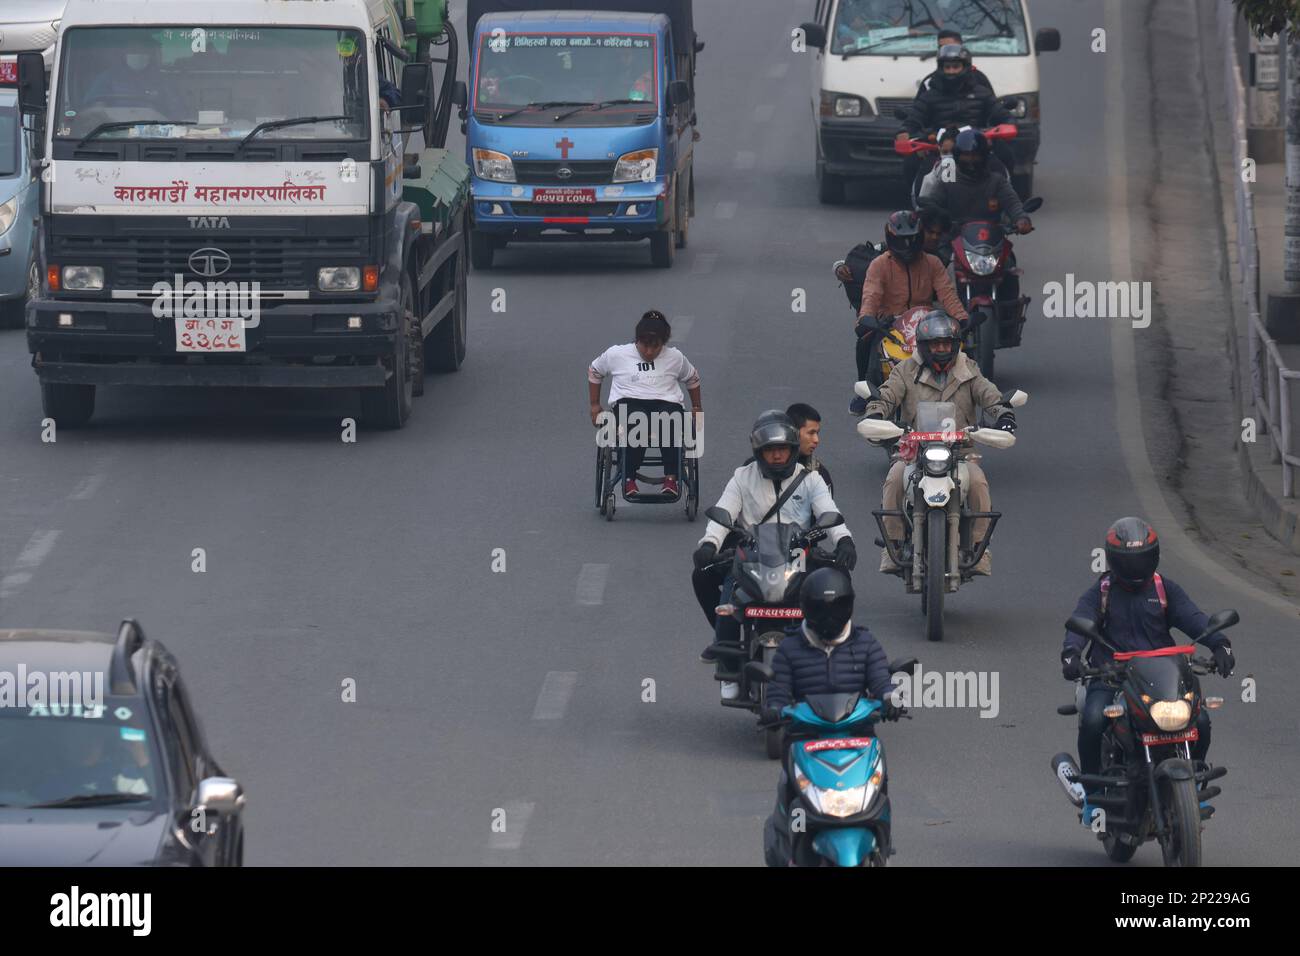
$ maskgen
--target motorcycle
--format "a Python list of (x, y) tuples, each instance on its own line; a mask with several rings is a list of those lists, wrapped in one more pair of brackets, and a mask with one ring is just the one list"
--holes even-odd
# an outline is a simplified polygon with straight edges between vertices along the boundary
[[(1119, 652), (1106, 641), (1095, 621), (1075, 616), (1066, 622), (1066, 629), (1112, 651), (1113, 661), (1099, 668), (1084, 668), (1083, 677), (1099, 679), (1115, 691), (1115, 699), (1103, 712), (1110, 721), (1102, 736), (1100, 774), (1083, 775), (1071, 755), (1063, 753), (1052, 758), (1052, 768), (1074, 806), (1083, 807), (1086, 787), (1101, 788), (1086, 798), (1089, 805), (1099, 809), (1090, 822), (1111, 861), (1128, 862), (1145, 841), (1158, 841), (1165, 866), (1200, 866), (1202, 861), (1201, 829), (1215, 810), (1209, 802), (1222, 791), (1208, 782), (1226, 775), (1228, 769), (1192, 759), (1190, 744), (1198, 739), (1197, 720), (1202, 710), (1222, 707), (1223, 697), (1203, 696), (1198, 676), (1218, 672), (1212, 658), (1196, 658), (1194, 644), (1167, 647), (1149, 651)], [(1236, 610), (1223, 610), (1211, 616), (1204, 632), (1195, 639), (1197, 643), (1239, 622)], [(1082, 679), (1076, 687), (1076, 703), (1056, 708), (1060, 715), (1081, 714), (1086, 690)]]
[[(943, 159), (938, 141), (944, 131), (940, 129), (929, 136), (895, 141), (894, 148), (897, 154), (904, 157), (916, 156), (924, 168), (919, 170), (911, 185), (911, 201), (913, 210), (919, 208), (920, 200), (919, 192), (922, 179)], [(1016, 138), (1019, 129), (1013, 124), (1007, 123), (981, 130), (989, 141), (1008, 140)], [(1006, 175), (1009, 183), (1011, 179), (1011, 172), (1008, 168)], [(927, 159), (931, 160), (929, 166), (924, 165)]]
[[(874, 724), (883, 717), (883, 702), (856, 693), (813, 695), (784, 708), (776, 727), (787, 727), (781, 783), (775, 808), (764, 824), (764, 858), (769, 866), (886, 866), (892, 851), (890, 836), (891, 814), (882, 742), (874, 734)], [(746, 665), (751, 681), (765, 683), (773, 678), (771, 668), (756, 661)], [(891, 672), (913, 673), (916, 659), (889, 664)]]
[[(825, 538), (830, 529), (844, 523), (841, 514), (823, 511), (810, 529), (780, 521), (751, 526), (733, 518), (724, 508), (709, 507), (705, 515), (738, 536), (736, 548), (720, 552), (712, 567), (729, 564), (735, 585), (731, 603), (718, 606), (716, 614), (735, 617), (741, 624), (741, 643), (714, 643), (713, 654), (727, 669), (715, 675), (715, 681), (737, 681), (741, 687), (736, 699), (721, 699), (722, 706), (744, 708), (758, 714), (767, 704), (763, 684), (753, 682), (744, 665), (751, 661), (769, 664), (786, 632), (785, 627), (803, 621), (798, 592), (808, 571), (834, 563), (829, 556), (814, 549), (817, 542)], [(765, 751), (770, 760), (781, 757), (780, 728), (766, 730)]]
[[(956, 405), (946, 402), (920, 402), (913, 429), (878, 419), (861, 419), (857, 430), (866, 441), (877, 442), (898, 439), (899, 457), (909, 462), (904, 473), (904, 507), (900, 510), (873, 510), (881, 535), (876, 544), (887, 549), (892, 559), (900, 567), (907, 592), (921, 594), (927, 640), (942, 641), (944, 593), (953, 592), (973, 577), (973, 570), (986, 550), (1002, 513), (968, 511), (966, 500), (968, 448), (972, 442), (998, 448), (1008, 448), (1015, 444), (1015, 435), (995, 428), (954, 428)], [(901, 518), (905, 529), (901, 548), (886, 534), (884, 518)], [(1015, 389), (1003, 394), (1003, 403), (1017, 408), (1026, 404), (1029, 395)], [(988, 520), (988, 530), (979, 545), (971, 544), (973, 521)], [(868, 399), (878, 397), (869, 383), (860, 382), (854, 387), (858, 394)]]

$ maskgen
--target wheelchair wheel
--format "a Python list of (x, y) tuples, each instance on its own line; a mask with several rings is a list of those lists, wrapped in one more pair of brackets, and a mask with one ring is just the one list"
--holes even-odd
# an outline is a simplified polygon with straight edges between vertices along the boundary
[(698, 459), (688, 458), (685, 463), (684, 476), (686, 483), (686, 497), (685, 512), (688, 522), (694, 522), (698, 513), (699, 491)]
[(616, 506), (616, 492), (612, 487), (607, 493), (602, 511), (607, 521), (612, 521), (614, 517)]
[(597, 446), (596, 469), (595, 506), (603, 511), (603, 506), (605, 495), (605, 485), (608, 467), (608, 449)]

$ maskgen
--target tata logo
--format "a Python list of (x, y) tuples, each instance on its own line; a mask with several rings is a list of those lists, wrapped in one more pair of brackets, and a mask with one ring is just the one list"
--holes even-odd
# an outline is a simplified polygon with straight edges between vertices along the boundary
[(227, 229), (230, 227), (228, 217), (187, 217), (189, 224), (192, 229)]
[(573, 175), (573, 170), (566, 166), (561, 166), (556, 171), (556, 178), (563, 180), (569, 180)]
[(207, 278), (216, 278), (227, 272), (231, 266), (231, 256), (222, 250), (210, 247), (206, 247), (195, 251), (189, 256), (188, 263), (191, 271)]

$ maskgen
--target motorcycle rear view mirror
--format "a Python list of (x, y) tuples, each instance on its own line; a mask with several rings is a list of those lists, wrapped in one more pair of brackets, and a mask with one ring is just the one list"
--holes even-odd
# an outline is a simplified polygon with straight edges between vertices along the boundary
[(1029, 214), (1036, 212), (1043, 204), (1043, 199), (1040, 197), (1033, 197), (1024, 201), (1023, 206), (1024, 213)]
[(1002, 400), (1003, 404), (1009, 405), (1013, 407), (1023, 407), (1027, 402), (1029, 397), (1027, 393), (1017, 389), (1013, 389), (1003, 393)]
[(857, 430), (860, 436), (869, 441), (873, 440), (880, 441), (889, 441), (902, 436), (904, 432), (903, 428), (892, 422), (876, 419), (863, 418), (857, 425)]
[(774, 678), (774, 670), (768, 665), (758, 661), (749, 661), (744, 667), (744, 674), (749, 681), (756, 683), (766, 683), (770, 681)]
[(726, 527), (730, 530), (737, 530), (734, 526), (732, 517), (728, 511), (716, 506), (711, 506), (705, 510), (706, 517), (715, 522)]
[(898, 673), (914, 674), (915, 669), (918, 663), (917, 658), (907, 658), (889, 662), (889, 670), (891, 674)]
[(872, 383), (865, 381), (857, 381), (854, 386), (854, 391), (857, 396), (869, 401), (879, 399), (879, 394), (878, 390)]
[(1099, 627), (1093, 620), (1080, 616), (1072, 616), (1065, 622), (1065, 628), (1070, 632), (1101, 644), (1106, 644)]
[(818, 516), (814, 524), (814, 528), (820, 530), (825, 530), (844, 524), (844, 519), (840, 513), (827, 511)]
[(1233, 609), (1227, 609), (1214, 613), (1208, 620), (1206, 628), (1198, 640), (1237, 624), (1240, 620), (1238, 612)]

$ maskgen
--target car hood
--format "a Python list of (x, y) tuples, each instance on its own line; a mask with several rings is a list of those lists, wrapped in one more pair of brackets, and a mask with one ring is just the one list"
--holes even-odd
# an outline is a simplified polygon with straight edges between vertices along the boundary
[(152, 865), (168, 826), (168, 815), (162, 812), (101, 808), (41, 809), (0, 808), (0, 866), (119, 866)]

